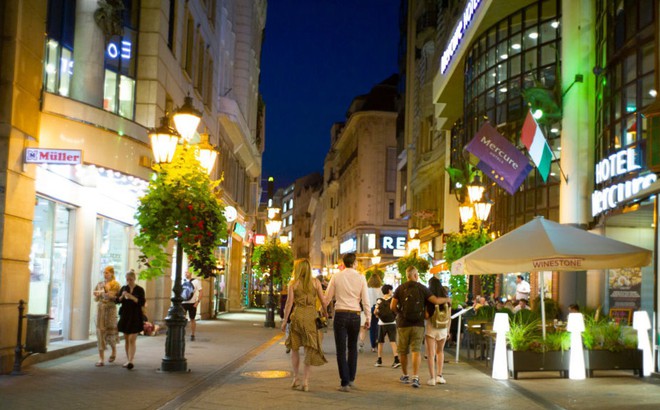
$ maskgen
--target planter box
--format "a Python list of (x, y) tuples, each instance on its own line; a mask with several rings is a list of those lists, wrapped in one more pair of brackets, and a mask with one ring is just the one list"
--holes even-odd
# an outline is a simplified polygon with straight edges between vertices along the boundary
[(519, 372), (542, 371), (558, 371), (563, 379), (568, 377), (570, 351), (560, 352), (562, 351), (555, 351), (540, 353), (529, 351), (517, 351), (507, 350), (509, 372), (510, 376), (516, 380)]
[(632, 370), (641, 377), (643, 376), (643, 351), (636, 349), (627, 349), (617, 352), (613, 352), (606, 350), (584, 350), (585, 360), (585, 366), (588, 377), (593, 377), (593, 370)]

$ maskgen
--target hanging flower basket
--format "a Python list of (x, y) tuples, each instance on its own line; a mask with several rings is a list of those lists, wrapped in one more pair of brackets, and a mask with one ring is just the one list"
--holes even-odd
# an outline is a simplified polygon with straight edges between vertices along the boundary
[(139, 258), (141, 279), (150, 279), (164, 274), (166, 269), (170, 267), (171, 255), (166, 252), (166, 245), (174, 239), (187, 255), (191, 267), (202, 277), (213, 277), (216, 266), (215, 250), (227, 236), (227, 225), (223, 207), (219, 200), (219, 185), (221, 180), (211, 181), (206, 171), (200, 164), (192, 147), (184, 146), (178, 148), (172, 163), (154, 166), (155, 173), (150, 182), (146, 193), (140, 200), (136, 216), (139, 230), (134, 242), (141, 252)]

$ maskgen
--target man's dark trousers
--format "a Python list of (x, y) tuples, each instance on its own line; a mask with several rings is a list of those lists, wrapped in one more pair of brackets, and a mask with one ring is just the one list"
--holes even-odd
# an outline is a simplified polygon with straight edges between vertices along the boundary
[[(352, 312), (335, 312), (333, 324), (334, 333), (337, 356), (337, 363), (342, 386), (346, 386), (355, 380), (357, 365), (358, 354), (357, 343), (360, 327), (360, 315)], [(346, 353), (348, 348), (348, 358)]]

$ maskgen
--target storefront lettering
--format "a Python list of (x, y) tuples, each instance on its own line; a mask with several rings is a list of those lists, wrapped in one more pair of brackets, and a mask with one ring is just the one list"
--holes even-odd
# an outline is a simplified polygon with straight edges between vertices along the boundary
[(481, 3), (481, 0), (468, 0), (462, 15), (462, 19), (458, 21), (457, 25), (453, 32), (452, 36), (443, 53), (441, 59), (441, 73), (444, 74), (456, 51), (465, 32), (470, 25), (477, 9)]
[(595, 169), (596, 175), (596, 185), (605, 182), (610, 179), (633, 171), (639, 170), (642, 166), (636, 161), (637, 157), (637, 151), (633, 148), (628, 148), (628, 149), (617, 152), (604, 159), (597, 164)]
[(107, 49), (107, 55), (112, 59), (116, 59), (119, 55), (123, 59), (130, 59), (132, 50), (132, 43), (129, 41), (122, 40), (120, 47), (115, 43), (108, 44)]
[(386, 251), (387, 250), (395, 250), (393, 249), (406, 250), (406, 236), (399, 236), (395, 237), (389, 236), (382, 236), (382, 250)]
[(560, 259), (556, 258), (554, 259), (533, 260), (532, 263), (535, 268), (543, 269), (544, 268), (551, 268), (568, 267), (581, 268), (583, 259), (579, 258), (564, 258)]
[(619, 203), (636, 194), (643, 189), (648, 188), (651, 184), (657, 180), (657, 176), (652, 173), (607, 187), (601, 190), (595, 190), (592, 194), (592, 216), (596, 216), (601, 213), (609, 209), (613, 209), (617, 207)]
[[(616, 208), (619, 203), (643, 190), (649, 187), (652, 183), (656, 181), (657, 177), (654, 173), (647, 173), (644, 175), (636, 175), (632, 178), (603, 188), (592, 193), (592, 216), (596, 216), (605, 211)], [(595, 167), (595, 184), (601, 184), (606, 183), (614, 178), (641, 170), (642, 167), (638, 160), (641, 156), (640, 152), (634, 148), (629, 148), (617, 152), (602, 160)]]
[(68, 165), (76, 165), (82, 163), (82, 151), (78, 150), (43, 149), (33, 148), (26, 148), (25, 153), (25, 163)]

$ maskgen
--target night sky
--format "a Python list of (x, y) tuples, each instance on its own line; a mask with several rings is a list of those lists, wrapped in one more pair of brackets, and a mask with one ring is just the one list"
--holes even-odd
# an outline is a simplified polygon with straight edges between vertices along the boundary
[(283, 187), (312, 172), (322, 173), (324, 160), (330, 144), (330, 130), (333, 123), (344, 121), (346, 112), (353, 98), (369, 92), (371, 87), (397, 72), (397, 53), (399, 38), (398, 17), (400, 0), (269, 0), (261, 66), (261, 89), (266, 105), (266, 145), (263, 157), (263, 179), (273, 175), (277, 187)]

